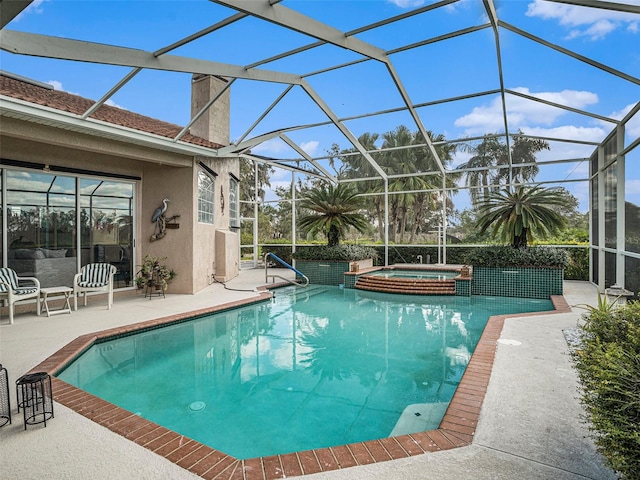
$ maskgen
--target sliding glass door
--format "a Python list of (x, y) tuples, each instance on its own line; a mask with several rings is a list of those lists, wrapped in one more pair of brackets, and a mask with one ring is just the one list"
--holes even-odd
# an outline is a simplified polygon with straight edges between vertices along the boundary
[(73, 285), (73, 277), (80, 267), (88, 263), (101, 262), (112, 263), (118, 270), (115, 279), (115, 288), (131, 286), (134, 272), (133, 245), (133, 228), (134, 182), (85, 178), (48, 172), (7, 169), (4, 173), (3, 184), (6, 218), (6, 228), (2, 228), (2, 247), (7, 249), (5, 265), (15, 270), (18, 276), (38, 277), (42, 287)]
[(135, 273), (133, 269), (133, 198), (134, 184), (110, 180), (83, 179), (79, 180), (80, 198), (81, 256), (81, 265), (100, 262), (114, 264), (118, 270), (115, 277), (115, 288), (130, 286)]

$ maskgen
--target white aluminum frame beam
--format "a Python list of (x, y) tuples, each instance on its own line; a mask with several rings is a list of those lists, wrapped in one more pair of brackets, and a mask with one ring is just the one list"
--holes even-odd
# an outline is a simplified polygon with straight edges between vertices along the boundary
[[(444, 167), (437, 152), (431, 143), (428, 133), (414, 108), (402, 83), (385, 51), (351, 36), (347, 36), (341, 31), (295, 11), (279, 5), (272, 5), (269, 1), (257, 2), (250, 2), (239, 0), (212, 0), (218, 3), (277, 25), (312, 37), (333, 45), (359, 54), (365, 57), (379, 61), (386, 66), (404, 102), (419, 130), (425, 138), (431, 152), (440, 170), (444, 173)], [(343, 134), (349, 137), (345, 131), (346, 127), (340, 126), (334, 121)], [(356, 148), (361, 149), (357, 142), (350, 139)], [(384, 172), (379, 167), (374, 166), (384, 176)], [(318, 101), (314, 99), (317, 104), (327, 113)], [(308, 92), (308, 88), (303, 86)]]
[(547, 47), (569, 56), (575, 59), (583, 62), (591, 66), (599, 69), (633, 83), (640, 85), (640, 79), (631, 75), (603, 64), (585, 56), (576, 53), (570, 50), (536, 36), (514, 26), (506, 22), (499, 20), (499, 26)]
[(320, 165), (309, 155), (299, 146), (294, 142), (287, 136), (281, 133), (280, 138), (292, 148), (307, 161), (310, 163), (325, 175), (333, 184), (337, 184), (338, 181), (337, 178)]
[(252, 69), (248, 70), (241, 66), (172, 55), (155, 56), (153, 52), (90, 42), (8, 30), (1, 30), (0, 35), (0, 48), (11, 53), (66, 60), (80, 61), (99, 64), (145, 68), (156, 70), (180, 72), (192, 74), (194, 73), (277, 83), (292, 84), (301, 84), (301, 76), (281, 72), (259, 69)]

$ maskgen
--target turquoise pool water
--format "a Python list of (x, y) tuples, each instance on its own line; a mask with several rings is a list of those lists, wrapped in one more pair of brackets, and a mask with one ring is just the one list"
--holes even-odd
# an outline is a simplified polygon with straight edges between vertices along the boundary
[(382, 270), (369, 273), (366, 275), (377, 276), (381, 276), (387, 278), (408, 278), (444, 280), (449, 280), (459, 276), (459, 272), (449, 271), (421, 270), (400, 270), (394, 269), (392, 270)]
[(274, 300), (201, 317), (186, 322), (104, 342), (93, 346), (58, 376), (65, 381), (150, 420), (241, 459), (350, 443), (437, 428), (490, 315), (552, 309), (551, 301), (495, 297), (422, 297), (375, 293), (327, 286), (279, 288)]

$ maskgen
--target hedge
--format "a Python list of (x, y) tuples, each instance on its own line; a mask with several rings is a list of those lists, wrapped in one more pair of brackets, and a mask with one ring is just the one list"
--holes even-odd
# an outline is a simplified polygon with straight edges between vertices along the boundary
[(624, 307), (615, 308), (603, 301), (597, 308), (592, 308), (583, 326), (580, 345), (572, 354), (581, 385), (582, 395), (581, 399), (597, 447), (612, 468), (624, 479), (640, 479), (640, 302), (630, 302)]
[(494, 267), (554, 267), (565, 268), (569, 262), (569, 258), (566, 251), (551, 247), (536, 247), (516, 248), (509, 246), (493, 246), (477, 248), (466, 256), (466, 263), (473, 266)]

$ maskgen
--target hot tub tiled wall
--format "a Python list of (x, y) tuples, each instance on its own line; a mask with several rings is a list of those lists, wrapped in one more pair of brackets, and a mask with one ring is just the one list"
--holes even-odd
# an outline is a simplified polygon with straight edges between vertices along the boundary
[(351, 289), (355, 288), (355, 284), (360, 276), (362, 274), (356, 273), (345, 272), (344, 277), (344, 288), (349, 288)]
[[(373, 259), (365, 259), (357, 262), (347, 261), (318, 261), (296, 260), (296, 268), (307, 276), (311, 284), (332, 285), (338, 285), (343, 284), (347, 281), (344, 274), (350, 271), (352, 263), (358, 263), (359, 269), (360, 270), (372, 267), (373, 263)], [(353, 284), (352, 286), (347, 288), (353, 288)], [(355, 278), (353, 281), (355, 285)]]
[(467, 296), (467, 297), (471, 296), (471, 290), (472, 278), (466, 278), (456, 277), (455, 280), (456, 292), (456, 296)]
[(563, 269), (557, 268), (523, 267), (483, 267), (473, 266), (473, 279), (471, 289), (472, 295), (486, 295), (533, 298), (548, 298), (552, 295), (563, 295)]

